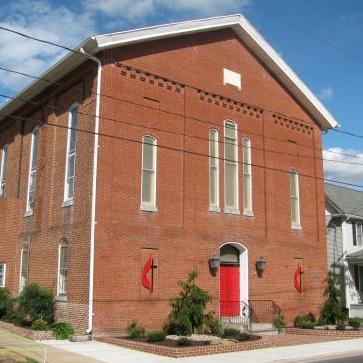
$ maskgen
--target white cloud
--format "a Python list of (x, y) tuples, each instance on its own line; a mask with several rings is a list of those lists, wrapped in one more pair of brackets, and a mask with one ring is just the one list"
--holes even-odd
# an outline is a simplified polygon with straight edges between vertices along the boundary
[(333, 96), (334, 93), (332, 87), (330, 86), (326, 86), (320, 90), (319, 95), (318, 95), (320, 99), (325, 100), (330, 100)]
[[(363, 151), (358, 150), (338, 148), (330, 148), (323, 151), (324, 165), (324, 170), (325, 178), (332, 180), (340, 181), (354, 184), (363, 185)], [(343, 162), (357, 163), (362, 165), (348, 164)], [(344, 154), (353, 155), (351, 156), (347, 156)]]
[(82, 4), (84, 7), (93, 11), (99, 11), (111, 17), (117, 17), (130, 23), (134, 23), (141, 19), (152, 17), (159, 14), (167, 14), (169, 19), (177, 20), (187, 16), (193, 18), (226, 14), (230, 13), (241, 12), (246, 6), (251, 4), (252, 0), (226, 0), (222, 1), (218, 0), (102, 0), (83, 0)]
[[(63, 6), (52, 5), (44, 0), (38, 0), (34, 1), (26, 0), (15, 1), (8, 5), (0, 7), (0, 25), (20, 32), (32, 35), (34, 37), (43, 39), (67, 46), (72, 47), (78, 44), (80, 40), (91, 34), (94, 30), (94, 21), (90, 14), (85, 13), (81, 14), (76, 13)], [(44, 71), (58, 59), (67, 52), (60, 48), (31, 40), (5, 31), (0, 31), (0, 55), (1, 53), (0, 65), (4, 67), (33, 75), (38, 75)], [(29, 82), (29, 78), (9, 73), (2, 72), (0, 80), (0, 86), (5, 86), (13, 91), (17, 91)]]

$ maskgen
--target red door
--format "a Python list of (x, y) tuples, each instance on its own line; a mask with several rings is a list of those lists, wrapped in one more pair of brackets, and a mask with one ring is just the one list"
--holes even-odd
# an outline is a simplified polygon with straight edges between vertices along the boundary
[(239, 316), (240, 314), (240, 267), (225, 266), (221, 266), (220, 269), (220, 316)]

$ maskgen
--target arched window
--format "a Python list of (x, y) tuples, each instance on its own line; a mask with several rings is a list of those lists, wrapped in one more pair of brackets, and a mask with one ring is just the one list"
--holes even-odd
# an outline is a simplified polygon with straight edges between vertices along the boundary
[(209, 131), (209, 200), (210, 210), (215, 211), (219, 211), (219, 171), (218, 148), (218, 132), (213, 129)]
[(20, 277), (19, 288), (19, 292), (21, 292), (25, 286), (28, 280), (29, 266), (29, 250), (28, 246), (23, 246), (22, 251), (21, 249), (20, 270)]
[(238, 167), (237, 134), (237, 126), (235, 122), (229, 120), (224, 122), (224, 139), (225, 161), (225, 187), (225, 212), (228, 213), (239, 214), (238, 193)]
[(239, 267), (240, 261), (240, 254), (238, 249), (233, 246), (229, 244), (225, 244), (227, 245), (222, 246), (220, 250), (220, 261), (221, 265), (237, 266), (238, 265)]
[(289, 172), (290, 180), (290, 194), (291, 216), (291, 220), (292, 228), (300, 227), (301, 226), (300, 217), (300, 210), (299, 191), (299, 187), (298, 172), (294, 170)]
[(252, 215), (252, 179), (251, 156), (251, 141), (247, 138), (242, 139), (243, 153), (243, 192), (244, 214), (248, 215)]
[(73, 201), (74, 195), (74, 187), (75, 169), (76, 147), (76, 132), (78, 116), (78, 103), (76, 103), (71, 106), (69, 113), (67, 146), (66, 161), (65, 181), (64, 196), (64, 203), (69, 205)]
[(5, 197), (6, 177), (7, 164), (8, 154), (8, 146), (9, 145), (5, 144), (2, 149), (1, 161), (0, 180), (0, 197)]
[(28, 187), (27, 202), (26, 211), (28, 214), (32, 214), (34, 205), (35, 197), (36, 184), (37, 164), (38, 145), (40, 129), (38, 126), (33, 129), (31, 143), (29, 170)]
[(59, 244), (58, 259), (58, 295), (66, 295), (67, 293), (68, 271), (68, 251), (69, 245), (67, 241), (66, 240), (62, 240)]
[(141, 205), (140, 209), (143, 210), (157, 212), (156, 203), (156, 166), (157, 140), (150, 136), (144, 136), (142, 140), (142, 169), (141, 192)]

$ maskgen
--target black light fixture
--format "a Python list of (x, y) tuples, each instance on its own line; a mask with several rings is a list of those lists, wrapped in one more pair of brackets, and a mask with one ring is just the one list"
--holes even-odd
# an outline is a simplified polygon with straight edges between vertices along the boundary
[(209, 265), (210, 269), (214, 270), (218, 269), (218, 268), (220, 264), (220, 260), (219, 256), (215, 255), (211, 255), (213, 256), (209, 259)]
[(263, 273), (266, 268), (266, 265), (267, 261), (262, 257), (261, 257), (256, 261), (256, 265), (257, 273), (260, 275), (258, 276), (262, 276)]

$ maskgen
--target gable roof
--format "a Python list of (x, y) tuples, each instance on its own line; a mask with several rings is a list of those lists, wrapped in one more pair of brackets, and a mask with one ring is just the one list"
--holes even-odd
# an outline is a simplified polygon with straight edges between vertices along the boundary
[(325, 189), (325, 193), (327, 201), (334, 207), (338, 213), (347, 215), (352, 217), (352, 218), (356, 217), (363, 218), (363, 192), (332, 184), (328, 183), (324, 183)]
[[(131, 44), (156, 40), (196, 33), (200, 33), (220, 29), (230, 28), (238, 35), (241, 40), (260, 60), (292, 94), (296, 99), (310, 114), (323, 130), (337, 127), (338, 123), (326, 108), (278, 54), (249, 22), (242, 14), (232, 15), (181, 22), (107, 34), (92, 36), (79, 45), (76, 50), (83, 48), (85, 52), (91, 55), (95, 55), (102, 50)], [(48, 70), (40, 77), (55, 82), (86, 61), (88, 57), (74, 52), (70, 52)], [(50, 83), (40, 80), (35, 80), (15, 97), (28, 101), (37, 96), (48, 87)], [(9, 114), (14, 112), (25, 103), (17, 98), (8, 102), (0, 109), (0, 113)], [(6, 117), (0, 116), (0, 121)]]

